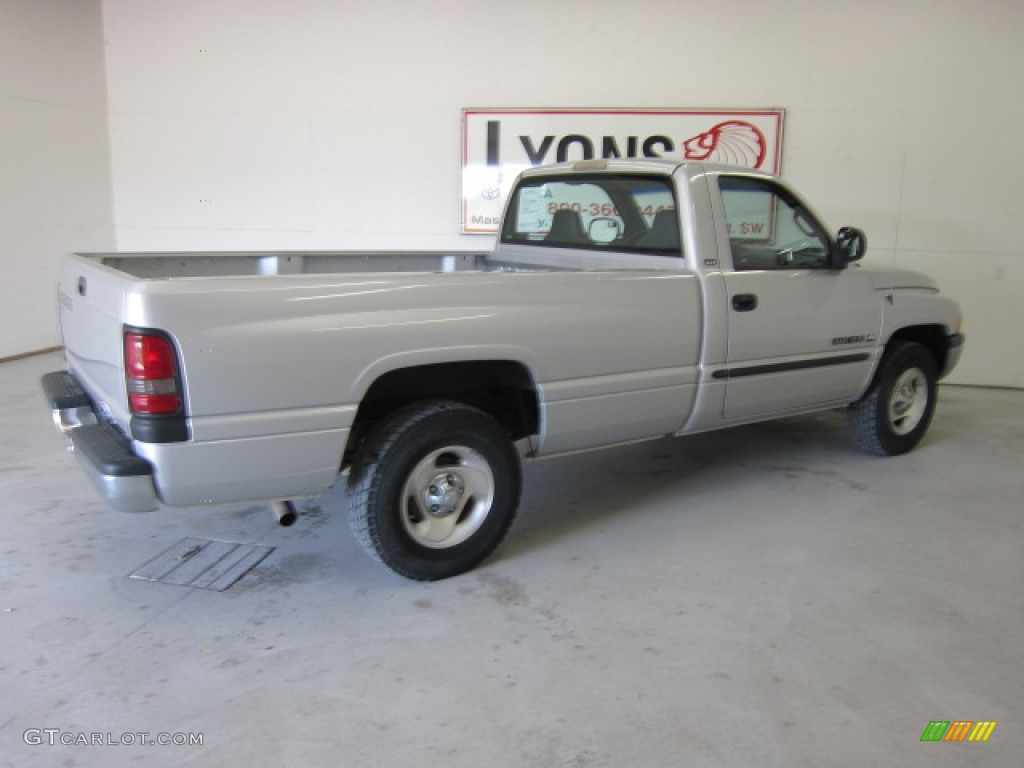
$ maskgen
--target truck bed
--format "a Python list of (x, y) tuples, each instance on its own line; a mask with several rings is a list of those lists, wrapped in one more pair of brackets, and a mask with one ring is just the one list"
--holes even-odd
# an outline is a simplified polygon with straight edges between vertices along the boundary
[[(294, 498), (323, 492), (337, 478), (361, 402), (375, 383), (440, 364), (465, 365), (511, 361), (532, 389), (543, 388), (544, 428), (535, 449), (557, 453), (673, 432), (681, 427), (696, 390), (701, 301), (697, 277), (692, 272), (608, 267), (613, 258), (563, 249), (548, 255), (550, 265), (508, 251), (492, 257), (470, 253), (281, 253), (95, 254), (74, 256), (64, 262), (59, 298), (67, 367), (100, 418), (131, 439), (131, 452), (158, 468), (153, 481), (161, 502), (174, 506), (256, 499)], [(158, 335), (170, 342), (176, 355), (180, 386), (164, 376), (183, 396), (187, 440), (139, 435), (127, 399), (125, 334)], [(420, 392), (430, 379), (424, 381), (407, 385)]]

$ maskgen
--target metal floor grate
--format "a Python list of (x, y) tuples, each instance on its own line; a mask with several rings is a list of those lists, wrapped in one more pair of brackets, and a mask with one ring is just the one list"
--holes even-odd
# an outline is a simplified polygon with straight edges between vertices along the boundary
[(234, 542), (193, 538), (186, 538), (175, 544), (131, 574), (129, 578), (138, 579), (218, 591), (226, 590), (271, 553), (276, 548)]

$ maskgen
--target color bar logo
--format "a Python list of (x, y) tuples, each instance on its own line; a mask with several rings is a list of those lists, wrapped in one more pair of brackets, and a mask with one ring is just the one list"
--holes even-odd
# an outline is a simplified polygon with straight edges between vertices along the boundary
[(966, 741), (983, 742), (988, 740), (997, 724), (995, 721), (930, 721), (921, 737), (921, 742), (933, 742), (937, 741), (958, 742)]

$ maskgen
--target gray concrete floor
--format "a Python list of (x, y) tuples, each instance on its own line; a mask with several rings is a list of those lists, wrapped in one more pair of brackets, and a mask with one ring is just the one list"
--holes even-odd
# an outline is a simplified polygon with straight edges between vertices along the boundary
[[(1024, 392), (944, 387), (931, 433), (915, 453), (894, 460), (864, 456), (848, 442), (843, 415), (833, 413), (531, 464), (521, 515), (498, 554), (476, 572), (429, 586), (402, 580), (364, 556), (347, 531), (341, 487), (302, 505), (303, 515), (292, 529), (278, 528), (266, 505), (122, 515), (103, 506), (50, 424), (36, 380), (61, 362), (52, 354), (0, 365), (0, 502), (4, 522), (0, 553), (0, 765), (82, 766), (143, 765), (252, 766), (537, 766), (541, 768), (700, 766), (1016, 766), (1024, 753), (1024, 531)], [(257, 543), (278, 549), (226, 593), (132, 580), (127, 575), (180, 539), (191, 536)], [(987, 743), (920, 743), (930, 720), (993, 720), (999, 723)], [(99, 734), (104, 742), (140, 741), (137, 733), (201, 734), (203, 745), (59, 744)]]

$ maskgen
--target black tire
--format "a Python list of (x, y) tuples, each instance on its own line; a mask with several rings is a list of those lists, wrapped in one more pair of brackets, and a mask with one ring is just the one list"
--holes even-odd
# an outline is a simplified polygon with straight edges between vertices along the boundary
[(890, 456), (906, 453), (915, 447), (926, 433), (933, 415), (937, 396), (937, 371), (935, 359), (925, 347), (915, 342), (897, 341), (891, 343), (882, 360), (874, 382), (863, 398), (849, 407), (849, 422), (854, 442), (863, 449), (879, 455)]
[(349, 474), (347, 501), (350, 523), (357, 539), (369, 554), (401, 575), (414, 580), (431, 581), (447, 578), (473, 569), (496, 549), (511, 526), (518, 508), (521, 489), (521, 468), (518, 454), (506, 431), (488, 414), (457, 402), (429, 401), (402, 408), (377, 426), (360, 452)]

